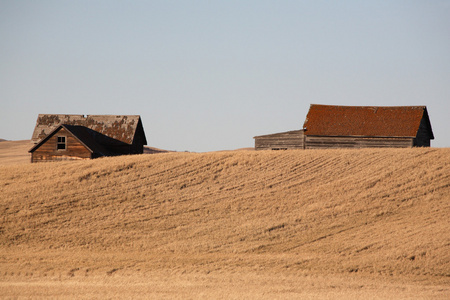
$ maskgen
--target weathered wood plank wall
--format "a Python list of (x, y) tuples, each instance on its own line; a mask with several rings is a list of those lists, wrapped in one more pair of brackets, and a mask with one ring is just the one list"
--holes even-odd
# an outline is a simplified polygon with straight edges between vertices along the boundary
[(416, 138), (414, 140), (414, 146), (419, 147), (430, 147), (431, 144), (430, 139), (430, 131), (431, 131), (427, 125), (427, 121), (423, 118), (422, 118)]
[(390, 138), (367, 137), (336, 137), (314, 136), (305, 136), (305, 149), (337, 148), (408, 148), (413, 147), (413, 138), (396, 138), (388, 137)]
[(260, 136), (255, 137), (255, 150), (276, 150), (299, 149), (304, 149), (304, 130), (295, 130), (297, 131), (292, 131), (280, 133), (266, 135)]
[[(56, 160), (88, 159), (91, 158), (91, 152), (82, 144), (70, 133), (63, 128), (61, 130), (44, 143), (37, 149), (33, 152), (31, 158), (31, 162), (49, 161)], [(66, 150), (57, 150), (57, 140), (60, 135), (66, 137)]]

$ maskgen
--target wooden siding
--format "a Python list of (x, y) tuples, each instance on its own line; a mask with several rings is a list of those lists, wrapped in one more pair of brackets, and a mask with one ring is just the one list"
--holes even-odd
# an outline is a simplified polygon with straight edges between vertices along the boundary
[(397, 137), (399, 138), (391, 137), (387, 138), (379, 137), (339, 137), (317, 136), (305, 136), (305, 148), (308, 149), (340, 148), (408, 148), (413, 147), (413, 138), (403, 137)]
[(280, 133), (258, 136), (254, 137), (255, 141), (255, 150), (277, 150), (300, 149), (304, 149), (304, 130), (298, 130), (296, 131), (292, 131)]
[[(90, 159), (92, 156), (91, 152), (81, 143), (69, 132), (63, 128), (62, 128), (52, 136), (32, 153), (31, 162), (53, 161), (58, 160)], [(57, 150), (57, 139), (61, 136), (66, 137), (66, 150)]]

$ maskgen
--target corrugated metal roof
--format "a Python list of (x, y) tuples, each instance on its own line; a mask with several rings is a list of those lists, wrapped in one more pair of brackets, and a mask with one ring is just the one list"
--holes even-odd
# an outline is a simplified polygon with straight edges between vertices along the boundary
[(364, 106), (342, 106), (322, 105), (312, 104), (308, 113), (303, 127), (305, 130), (305, 135), (330, 136), (349, 136), (394, 137), (416, 137), (422, 118), (426, 112), (426, 106), (406, 106), (386, 107)]
[[(56, 128), (61, 125), (83, 126), (109, 137), (128, 144), (132, 144), (135, 134), (138, 129), (138, 126), (142, 126), (139, 115), (87, 115), (89, 116), (77, 115), (51, 114), (39, 114), (32, 137), (32, 142), (37, 143), (48, 135)], [(146, 144), (145, 134), (142, 127), (142, 133)]]

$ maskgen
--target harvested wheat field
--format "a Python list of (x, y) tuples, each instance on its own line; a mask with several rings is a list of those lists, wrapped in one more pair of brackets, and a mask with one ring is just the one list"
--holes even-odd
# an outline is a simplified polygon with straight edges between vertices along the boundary
[(98, 298), (222, 299), (449, 299), (450, 292), (450, 149), (425, 148), (421, 149), (365, 149), (359, 150), (237, 151), (206, 153), (167, 153), (107, 158), (87, 161), (0, 165), (0, 298)]
[(15, 164), (23, 164), (30, 163), (31, 158), (28, 151), (33, 145), (30, 140), (8, 141), (0, 139), (0, 166)]

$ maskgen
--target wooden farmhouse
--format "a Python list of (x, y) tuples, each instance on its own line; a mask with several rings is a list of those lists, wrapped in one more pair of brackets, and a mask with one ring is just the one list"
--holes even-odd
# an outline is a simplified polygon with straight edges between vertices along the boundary
[(106, 156), (111, 156), (131, 154), (143, 154), (143, 148), (147, 143), (141, 119), (139, 115), (93, 115), (89, 116), (77, 115), (39, 114), (32, 138), (34, 145), (29, 151), (31, 154), (31, 162), (51, 161), (58, 160), (91, 159)]
[(321, 105), (312, 104), (308, 113), (302, 130), (259, 136), (255, 137), (255, 150), (271, 149), (275, 150), (284, 149), (353, 148), (390, 147), (398, 148), (419, 147), (430, 147), (430, 142), (434, 137), (426, 106), (375, 107), (371, 106), (343, 106)]

